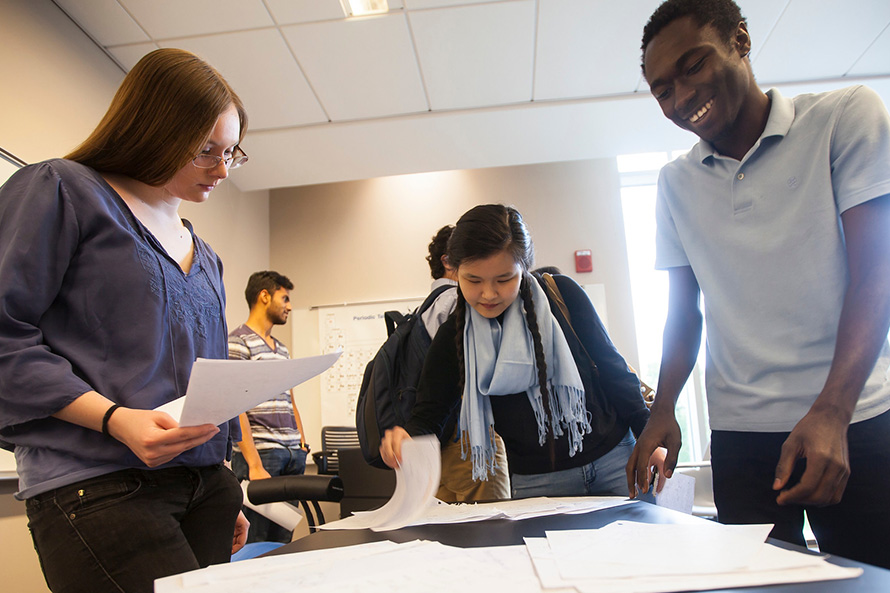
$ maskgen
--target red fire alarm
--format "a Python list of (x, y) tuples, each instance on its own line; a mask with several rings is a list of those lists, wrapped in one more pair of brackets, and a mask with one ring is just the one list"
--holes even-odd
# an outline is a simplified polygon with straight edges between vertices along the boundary
[(592, 254), (591, 250), (577, 250), (575, 253), (575, 262), (576, 272), (581, 273), (585, 273), (592, 272), (593, 269), (592, 264)]

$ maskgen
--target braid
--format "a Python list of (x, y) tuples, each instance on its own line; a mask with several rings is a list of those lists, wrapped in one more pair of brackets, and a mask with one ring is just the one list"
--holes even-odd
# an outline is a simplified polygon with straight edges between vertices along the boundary
[(551, 430), (551, 423), (553, 419), (550, 402), (550, 394), (547, 385), (547, 369), (542, 342), (538, 326), (530, 285), (535, 280), (528, 272), (524, 272), (520, 287), (520, 294), (522, 298), (528, 327), (533, 337), (536, 366), (545, 414), (545, 425), (549, 434)]
[(466, 301), (459, 286), (456, 291), (458, 296), (455, 310), (456, 320), (456, 332), (455, 341), (456, 349), (459, 365), (458, 392), (462, 398), (464, 392), (466, 371), (465, 366), (464, 342), (463, 337), (466, 320)]

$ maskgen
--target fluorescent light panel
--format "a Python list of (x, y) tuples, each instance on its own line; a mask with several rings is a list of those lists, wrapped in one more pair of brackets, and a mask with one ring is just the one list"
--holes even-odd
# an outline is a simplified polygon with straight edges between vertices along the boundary
[(376, 14), (382, 14), (388, 12), (388, 5), (387, 0), (340, 0), (346, 16), (360, 16)]

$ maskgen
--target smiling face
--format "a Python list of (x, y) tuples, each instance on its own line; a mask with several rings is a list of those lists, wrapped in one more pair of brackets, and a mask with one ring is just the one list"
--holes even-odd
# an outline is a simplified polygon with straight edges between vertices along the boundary
[(274, 325), (281, 325), (285, 324), (292, 309), (290, 298), (290, 291), (282, 287), (277, 290), (274, 294), (270, 296), (270, 301), (267, 308), (266, 313), (268, 320)]
[[(222, 161), (214, 168), (198, 168), (190, 160), (185, 166), (180, 169), (164, 187), (169, 194), (182, 200), (200, 203), (206, 201), (213, 189), (228, 176), (228, 169)], [(234, 148), (239, 143), (240, 121), (238, 113), (234, 105), (230, 105), (219, 117), (202, 152), (208, 154), (221, 156), (225, 158), (231, 155)]]
[(712, 25), (700, 26), (689, 16), (675, 20), (664, 27), (648, 44), (644, 57), (645, 75), (651, 90), (666, 117), (682, 128), (691, 131), (704, 140), (714, 145), (720, 153), (734, 156), (741, 150), (742, 157), (762, 131), (770, 104), (754, 81), (749, 61), (745, 58), (750, 50), (750, 41), (745, 24), (740, 23), (735, 35), (728, 41), (722, 38)]
[(467, 304), (485, 318), (495, 318), (502, 314), (518, 297), (522, 275), (522, 268), (509, 251), (504, 250), (488, 257), (462, 262), (457, 271), (459, 285)]

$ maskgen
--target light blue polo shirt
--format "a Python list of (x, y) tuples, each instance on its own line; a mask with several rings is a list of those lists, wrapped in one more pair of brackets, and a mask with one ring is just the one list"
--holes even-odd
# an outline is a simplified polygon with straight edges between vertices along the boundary
[[(689, 153), (665, 166), (659, 175), (657, 207), (657, 269), (691, 266), (704, 296), (707, 333), (707, 361), (706, 378), (711, 429), (768, 432), (790, 431), (809, 409), (825, 384), (834, 351), (841, 308), (849, 278), (840, 212), (890, 192), (890, 119), (879, 97), (868, 88), (859, 86), (826, 93), (786, 98), (770, 89), (771, 109), (764, 133), (741, 161), (719, 155), (711, 145), (701, 140)], [(890, 348), (886, 342), (852, 417), (854, 422), (874, 417), (890, 408)]]

